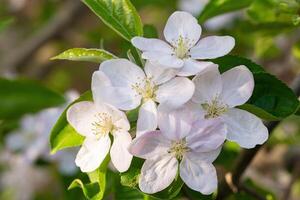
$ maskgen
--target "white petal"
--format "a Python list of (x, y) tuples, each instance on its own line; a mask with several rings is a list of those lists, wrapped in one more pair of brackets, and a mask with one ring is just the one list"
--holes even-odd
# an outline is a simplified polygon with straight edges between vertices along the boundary
[(199, 104), (210, 102), (220, 94), (222, 89), (222, 85), (221, 76), (217, 65), (213, 65), (208, 68), (194, 77), (193, 81), (195, 85), (195, 92), (192, 101), (196, 103), (201, 103)]
[(221, 57), (227, 54), (234, 48), (235, 42), (234, 38), (229, 36), (210, 36), (202, 39), (192, 48), (190, 50), (190, 54), (192, 58), (197, 59), (212, 59), (216, 58)]
[(268, 136), (268, 130), (264, 125), (260, 119), (254, 115), (246, 111), (240, 109), (232, 108), (222, 116), (227, 126), (228, 131), (227, 138), (228, 140), (237, 142), (241, 147), (246, 148), (252, 148), (259, 144), (262, 144), (267, 140)]
[(217, 148), (217, 149), (206, 152), (196, 152), (192, 150), (186, 153), (187, 156), (191, 158), (210, 163), (214, 162), (219, 155), (222, 149), (223, 144)]
[(147, 61), (144, 69), (147, 76), (149, 79), (151, 76), (151, 80), (157, 85), (161, 84), (168, 81), (172, 78), (176, 76), (178, 70), (170, 68), (166, 68), (160, 64)]
[(165, 138), (161, 131), (151, 131), (153, 132), (148, 132), (139, 137), (135, 138), (132, 142), (129, 148), (129, 152), (133, 155), (144, 159), (152, 159), (153, 157), (167, 154), (168, 151), (171, 145), (171, 143), (169, 139)]
[(190, 14), (186, 12), (180, 11), (175, 11), (169, 18), (166, 24), (164, 31), (164, 35), (167, 41), (173, 45), (175, 46), (177, 44), (177, 40), (181, 37), (188, 40), (189, 46), (190, 47), (194, 46), (196, 44), (200, 37), (201, 33), (201, 27), (198, 23), (197, 19), (195, 18)]
[(149, 159), (145, 161), (141, 170), (141, 174), (139, 180), (139, 187), (143, 192), (151, 194), (161, 191), (168, 187), (173, 181), (175, 178), (177, 173), (178, 163), (177, 159), (169, 155), (165, 155), (163, 156), (159, 156), (153, 159)]
[(181, 77), (177, 77), (161, 85), (156, 92), (156, 99), (159, 103), (164, 104), (166, 104), (171, 107), (179, 107), (185, 103), (189, 100), (190, 100), (193, 95), (195, 88), (195, 87), (192, 81), (191, 81), (187, 78)]
[(145, 59), (147, 59), (151, 61), (151, 62), (155, 62), (159, 63), (162, 67), (167, 68), (180, 68), (183, 66), (184, 62), (183, 60), (178, 58), (174, 55), (161, 53), (162, 52), (145, 52), (142, 54), (142, 58)]
[(183, 138), (187, 135), (188, 135), (192, 127), (193, 122), (195, 121), (195, 117), (189, 107), (184, 106), (177, 109), (173, 109), (161, 104), (158, 108), (158, 124), (159, 128), (165, 136), (171, 140), (179, 140)]
[(115, 106), (120, 109), (125, 110), (130, 110), (135, 108), (140, 104), (141, 98), (127, 83), (127, 85), (119, 86), (121, 85), (115, 86), (113, 85), (108, 76), (107, 76), (101, 71), (95, 71), (92, 77), (92, 90), (94, 102), (97, 104), (106, 103), (108, 103)]
[(119, 172), (123, 172), (127, 171), (130, 166), (131, 162), (133, 156), (128, 152), (128, 148), (132, 140), (131, 135), (127, 132), (120, 132), (118, 131), (113, 133), (114, 138), (112, 146), (110, 152), (111, 159), (113, 164), (115, 167)]
[(93, 124), (96, 120), (97, 109), (94, 103), (86, 101), (81, 101), (83, 102), (76, 103), (71, 106), (67, 111), (67, 120), (74, 129), (80, 134), (87, 137), (92, 137), (94, 136), (93, 131), (94, 127)]
[(225, 72), (221, 75), (223, 86), (222, 92), (220, 96), (224, 100), (222, 101), (231, 107), (232, 107), (244, 104), (251, 97), (254, 87), (254, 79), (252, 74), (248, 68), (242, 65), (233, 68)]
[(180, 176), (187, 186), (192, 189), (206, 195), (213, 193), (217, 188), (217, 176), (215, 167), (210, 163), (198, 160), (193, 157), (191, 157), (185, 156), (181, 162), (180, 165)]
[(97, 169), (105, 158), (110, 148), (110, 140), (108, 136), (106, 136), (101, 138), (98, 140), (93, 139), (95, 138), (86, 138), (83, 144), (76, 157), (75, 163), (80, 168), (82, 172), (91, 172)]
[(139, 110), (139, 113), (137, 123), (137, 129), (136, 136), (138, 137), (142, 135), (143, 133), (156, 130), (157, 126), (157, 110), (156, 103), (152, 100), (148, 100), (144, 103), (143, 103)]
[(151, 51), (164, 53), (168, 54), (171, 54), (173, 51), (171, 46), (165, 42), (161, 40), (158, 39), (138, 37), (134, 37), (131, 41), (132, 45), (144, 52), (146, 51), (153, 52)]
[(222, 145), (226, 138), (226, 132), (227, 134), (226, 126), (222, 121), (221, 119), (202, 120), (200, 119), (193, 123), (192, 129), (187, 137), (186, 136), (187, 146), (196, 152), (207, 152), (216, 149), (220, 146)]
[(202, 71), (208, 67), (212, 66), (210, 65), (215, 65), (211, 62), (205, 62), (197, 61), (193, 59), (189, 58), (190, 59), (185, 59), (184, 62), (183, 68), (181, 68), (179, 72), (176, 74), (179, 76), (191, 76), (196, 74)]

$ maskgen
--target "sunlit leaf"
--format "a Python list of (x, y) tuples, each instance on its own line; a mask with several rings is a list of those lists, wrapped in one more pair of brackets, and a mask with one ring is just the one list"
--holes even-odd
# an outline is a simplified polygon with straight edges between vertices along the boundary
[(42, 109), (57, 106), (62, 104), (66, 101), (63, 96), (41, 85), (40, 83), (28, 80), (11, 80), (0, 78), (0, 119), (4, 119), (20, 117), (23, 114), (36, 112)]
[(130, 41), (131, 38), (135, 36), (143, 36), (143, 26), (140, 17), (137, 12), (135, 8), (129, 0), (81, 0), (104, 22), (104, 23), (115, 31), (126, 40)]
[(92, 99), (92, 95), (91, 91), (88, 91), (80, 96), (78, 99), (73, 102), (65, 109), (56, 123), (52, 129), (50, 137), (50, 140), (51, 152), (54, 153), (59, 150), (69, 147), (78, 146), (82, 144), (84, 137), (78, 134), (68, 123), (66, 117), (66, 113), (68, 108), (72, 105), (77, 102), (84, 101), (91, 101)]
[(64, 60), (81, 61), (85, 61), (99, 63), (103, 61), (115, 58), (117, 58), (117, 57), (107, 51), (106, 51), (102, 49), (94, 49), (78, 48), (74, 48), (65, 51), (58, 55), (50, 59), (55, 60)]

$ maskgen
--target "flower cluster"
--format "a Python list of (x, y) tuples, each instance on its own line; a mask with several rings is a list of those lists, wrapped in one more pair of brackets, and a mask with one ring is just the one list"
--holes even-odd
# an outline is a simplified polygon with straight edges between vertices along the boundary
[[(98, 70), (93, 74), (92, 83), (93, 102), (83, 101), (72, 105), (67, 112), (67, 120), (85, 139), (75, 161), (83, 172), (91, 172), (98, 168), (109, 152), (113, 164), (118, 171), (123, 172), (128, 170), (133, 156), (145, 159), (139, 178), (139, 187), (141, 191), (151, 194), (161, 191), (168, 187), (178, 175), (185, 184), (191, 188), (204, 194), (211, 194), (217, 188), (217, 178), (216, 171), (212, 163), (220, 153), (222, 145), (226, 139), (237, 143), (243, 148), (251, 148), (258, 144), (264, 143), (268, 137), (268, 131), (259, 118), (252, 114), (236, 107), (247, 102), (253, 93), (254, 81), (252, 73), (244, 66), (237, 66), (221, 74), (217, 65), (206, 60), (224, 56), (231, 51), (235, 43), (233, 38), (229, 36), (210, 36), (199, 40), (201, 33), (201, 27), (193, 16), (185, 12), (175, 12), (169, 17), (164, 31), (165, 41), (140, 37), (133, 37), (132, 44), (142, 52), (142, 58), (146, 59), (146, 63), (143, 68), (125, 59), (114, 59), (103, 62)], [(128, 111), (138, 109), (138, 118), (136, 123), (135, 138), (129, 133), (130, 125), (124, 111)]]

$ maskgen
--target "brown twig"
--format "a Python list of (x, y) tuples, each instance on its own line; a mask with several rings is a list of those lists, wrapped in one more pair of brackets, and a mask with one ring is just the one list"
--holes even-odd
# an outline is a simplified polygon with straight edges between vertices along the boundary
[[(232, 185), (237, 188), (240, 188), (240, 180), (243, 174), (257, 153), (261, 148), (263, 146), (259, 145), (252, 149), (243, 150), (241, 154), (239, 155), (231, 173), (229, 173), (232, 178), (232, 179), (231, 183), (228, 183), (225, 179), (220, 183), (218, 193), (217, 200), (223, 200), (234, 191), (231, 189)], [(297, 96), (300, 96), (300, 76), (297, 76), (293, 82), (292, 87), (293, 90)], [(281, 121), (275, 121), (266, 123), (268, 130), (271, 135), (273, 131), (277, 126), (280, 122)]]
[(0, 74), (8, 70), (12, 72), (16, 71), (20, 67), (26, 63), (29, 59), (40, 47), (53, 38), (59, 34), (67, 27), (72, 24), (79, 15), (80, 14), (80, 10), (84, 7), (82, 3), (78, 0), (69, 0), (63, 4), (56, 15), (50, 20), (48, 24), (18, 47), (13, 49), (9, 52), (4, 55), (0, 67)]

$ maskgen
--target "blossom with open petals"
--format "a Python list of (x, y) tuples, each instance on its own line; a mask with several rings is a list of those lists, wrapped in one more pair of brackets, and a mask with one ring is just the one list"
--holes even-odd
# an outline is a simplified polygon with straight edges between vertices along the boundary
[(202, 113), (204, 119), (220, 118), (225, 122), (228, 130), (227, 138), (228, 140), (237, 142), (241, 147), (248, 148), (253, 148), (255, 145), (264, 143), (268, 137), (268, 131), (260, 119), (254, 115), (244, 110), (235, 107), (246, 103), (253, 93), (254, 85), (254, 79), (252, 74), (246, 66), (237, 66), (221, 74), (220, 73), (217, 65), (206, 70), (194, 77), (193, 81), (195, 84), (195, 92), (190, 105), (198, 112)]
[(194, 75), (211, 65), (211, 62), (203, 61), (197, 61), (199, 58), (200, 60), (207, 59), (211, 59), (223, 56), (229, 53), (233, 48), (235, 44), (234, 38), (227, 36), (209, 36), (199, 40), (201, 35), (202, 30), (196, 19), (189, 13), (181, 11), (175, 11), (169, 18), (164, 30), (164, 35), (167, 42), (158, 39), (138, 37), (134, 37), (131, 41), (134, 46), (142, 51), (142, 57), (152, 62), (156, 62), (167, 68), (177, 69), (178, 71), (177, 75), (182, 76), (189, 76)]
[[(132, 139), (128, 131), (130, 127), (129, 123), (125, 114), (112, 106), (108, 104), (99, 104), (87, 101), (82, 101), (71, 106), (67, 112), (67, 120), (77, 132), (86, 137), (76, 157), (75, 164), (79, 166), (82, 172), (91, 172), (97, 169), (110, 151), (110, 156), (113, 164), (119, 172), (125, 172), (129, 167), (133, 156), (127, 151), (127, 149)], [(112, 146), (109, 134), (110, 132), (113, 136), (114, 140)]]
[(131, 110), (140, 106), (139, 111), (139, 115), (137, 123), (137, 135), (140, 135), (146, 131), (157, 129), (157, 109), (156, 102), (163, 104), (167, 104), (174, 108), (179, 107), (188, 101), (193, 96), (194, 90), (194, 85), (192, 81), (184, 77), (175, 77), (176, 73), (173, 69), (165, 69), (151, 63), (147, 62), (145, 66), (145, 72), (139, 67), (133, 63), (125, 59), (112, 59), (102, 63), (99, 70), (93, 74), (92, 83), (92, 89), (95, 102), (106, 102), (122, 110)]
[(192, 189), (200, 192), (204, 194), (211, 194), (217, 187), (217, 178), (216, 171), (212, 163), (219, 154), (222, 145), (226, 137), (226, 128), (222, 121), (218, 119), (206, 120), (193, 118), (189, 109), (184, 107), (179, 109), (165, 112), (164, 110), (159, 109), (159, 130), (148, 132), (133, 140), (129, 148), (129, 152), (138, 157), (146, 159), (142, 167), (139, 179), (139, 188), (146, 193), (155, 193), (163, 190), (171, 184), (177, 175), (179, 170), (179, 175), (186, 185)]

